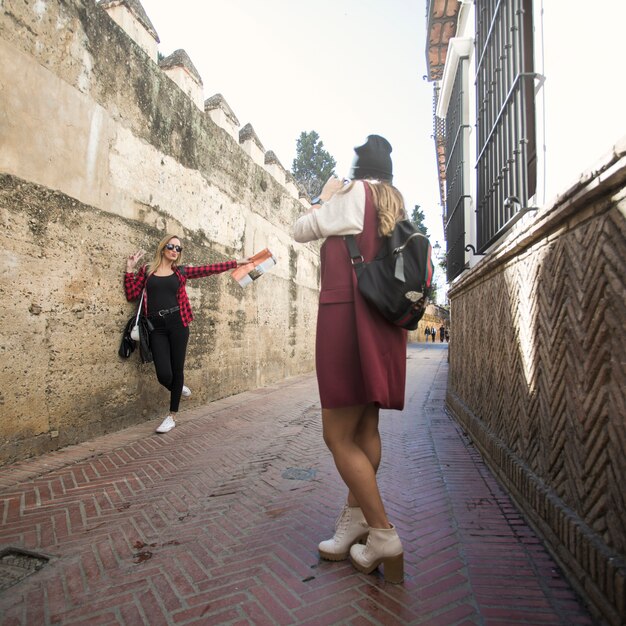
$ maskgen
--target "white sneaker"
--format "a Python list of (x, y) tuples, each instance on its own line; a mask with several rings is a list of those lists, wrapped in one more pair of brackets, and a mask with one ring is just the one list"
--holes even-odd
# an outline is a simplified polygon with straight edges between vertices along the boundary
[(184, 398), (188, 398), (192, 395), (191, 391), (187, 386), (183, 385), (182, 390), (182, 397)]
[(171, 415), (168, 415), (163, 421), (158, 428), (157, 427), (155, 433), (166, 433), (173, 429), (177, 425)]

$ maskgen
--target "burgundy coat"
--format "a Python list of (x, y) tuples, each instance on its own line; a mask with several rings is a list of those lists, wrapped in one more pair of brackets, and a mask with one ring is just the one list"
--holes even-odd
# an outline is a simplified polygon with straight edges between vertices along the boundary
[[(342, 236), (329, 236), (321, 247), (321, 288), (318, 313), (316, 343), (316, 368), (322, 408), (337, 408), (374, 403), (384, 408), (401, 410), (404, 406), (407, 332), (391, 324), (364, 300), (359, 291), (345, 241)], [(363, 232), (355, 237), (365, 261), (373, 259), (382, 243), (377, 232), (378, 220), (369, 185), (365, 182), (366, 202)]]

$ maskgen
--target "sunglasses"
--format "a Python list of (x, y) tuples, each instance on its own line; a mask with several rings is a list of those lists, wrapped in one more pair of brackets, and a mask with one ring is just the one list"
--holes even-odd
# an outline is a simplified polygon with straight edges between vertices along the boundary
[(176, 245), (169, 243), (165, 245), (165, 247), (166, 249), (171, 251), (174, 250), (178, 253), (181, 253), (183, 249), (180, 245)]

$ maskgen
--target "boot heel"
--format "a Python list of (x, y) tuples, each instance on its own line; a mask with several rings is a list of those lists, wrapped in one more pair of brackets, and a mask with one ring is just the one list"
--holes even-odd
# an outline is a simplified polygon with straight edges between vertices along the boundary
[(403, 553), (400, 553), (399, 555), (382, 559), (384, 577), (385, 581), (394, 584), (399, 584), (403, 582), (404, 578), (404, 572)]

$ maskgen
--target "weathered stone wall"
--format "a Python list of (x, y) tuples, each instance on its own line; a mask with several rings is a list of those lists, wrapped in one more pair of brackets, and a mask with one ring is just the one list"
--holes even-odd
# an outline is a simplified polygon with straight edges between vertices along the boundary
[(419, 322), (417, 329), (408, 333), (408, 341), (412, 343), (427, 342), (432, 342), (431, 336), (425, 336), (425, 329), (434, 327), (438, 333), (435, 341), (439, 342), (439, 329), (442, 324), (446, 327), (450, 329), (450, 316), (449, 311), (435, 304), (429, 304), (422, 318)]
[(233, 136), (215, 124), (93, 0), (51, 0), (46, 3), (3, 0), (0, 9), (0, 238), (3, 254), (0, 282), (2, 341), (0, 345), (0, 464), (35, 454), (144, 420), (163, 416), (168, 396), (156, 382), (151, 365), (140, 365), (137, 352), (126, 362), (116, 356), (123, 326), (135, 308), (123, 298), (122, 280), (126, 256), (140, 247), (152, 251), (164, 232), (175, 232), (184, 242), (186, 263), (203, 263), (243, 256), (269, 246), (279, 261), (274, 270), (244, 290), (226, 274), (190, 282), (188, 292), (195, 313), (186, 368), (186, 383), (194, 390), (191, 406), (311, 370), (318, 281), (317, 246), (293, 244), (289, 228), (303, 207), (297, 197), (248, 156)]
[(452, 326), (448, 404), (500, 478), (552, 548), (555, 555), (599, 613), (611, 624), (622, 624), (626, 611), (626, 337), (626, 284), (624, 268), (626, 253), (626, 146), (623, 142), (599, 169), (587, 175), (552, 206), (541, 211), (527, 233), (509, 238), (492, 254), (465, 275), (450, 290)]

